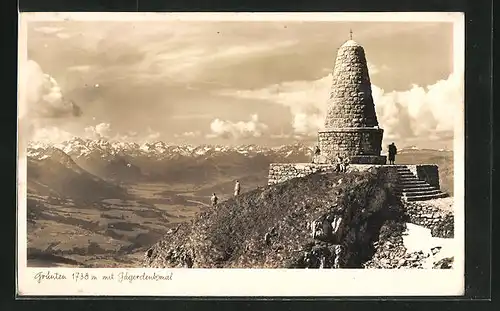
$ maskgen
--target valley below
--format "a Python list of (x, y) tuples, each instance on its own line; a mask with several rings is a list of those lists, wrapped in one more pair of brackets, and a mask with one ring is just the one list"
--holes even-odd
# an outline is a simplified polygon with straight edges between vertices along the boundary
[[(153, 183), (124, 184), (123, 186), (132, 197), (127, 199), (119, 198), (109, 198), (94, 202), (81, 202), (68, 199), (57, 199), (46, 196), (28, 195), (28, 263), (29, 267), (38, 266), (119, 267), (136, 266), (148, 248), (170, 230), (174, 230), (179, 223), (189, 221), (199, 212), (210, 208), (210, 194), (218, 189), (220, 199), (231, 196), (231, 190), (223, 194), (224, 186), (208, 185), (202, 187), (188, 185)], [(252, 189), (266, 183), (266, 178), (261, 178), (260, 183), (251, 185)]]

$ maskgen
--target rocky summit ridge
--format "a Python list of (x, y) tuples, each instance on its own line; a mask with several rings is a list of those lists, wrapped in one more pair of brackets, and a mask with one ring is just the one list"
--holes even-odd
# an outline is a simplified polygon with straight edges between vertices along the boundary
[(290, 180), (281, 184), (260, 188), (220, 203), (217, 207), (203, 211), (190, 223), (182, 224), (172, 230), (160, 241), (148, 250), (143, 264), (147, 267), (238, 268), (359, 268), (373, 256), (378, 238), (382, 227), (396, 228), (404, 224), (404, 212), (400, 201), (393, 193), (393, 186), (387, 177), (388, 172), (383, 169), (375, 169), (368, 172), (315, 174)]
[[(212, 208), (206, 208), (189, 223), (183, 223), (172, 229), (146, 252), (143, 263), (144, 267), (160, 268), (173, 267), (198, 268), (423, 268), (423, 262), (430, 259), (440, 251), (440, 246), (431, 247), (431, 254), (406, 249), (403, 240), (410, 219), (403, 201), (395, 194), (395, 189), (393, 172), (381, 166), (368, 171), (347, 173), (317, 173), (270, 186), (262, 187), (229, 199)], [(453, 223), (436, 224), (433, 233), (442, 238), (453, 238)], [(433, 268), (451, 268), (453, 257), (440, 257), (434, 264)]]

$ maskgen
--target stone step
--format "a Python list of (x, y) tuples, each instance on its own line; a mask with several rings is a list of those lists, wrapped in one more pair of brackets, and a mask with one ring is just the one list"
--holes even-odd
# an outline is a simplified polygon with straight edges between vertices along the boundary
[(428, 190), (432, 190), (429, 188), (436, 189), (428, 184), (415, 184), (413, 185), (408, 185), (396, 187), (396, 189), (404, 192), (419, 191)]
[(410, 197), (426, 195), (440, 194), (441, 192), (440, 190), (436, 189), (432, 190), (416, 191), (406, 192), (402, 192), (404, 193), (406, 197)]
[(418, 179), (416, 176), (399, 176), (399, 180), (411, 180)]
[(401, 178), (399, 179), (399, 183), (406, 182), (406, 181), (411, 182), (417, 181), (424, 182), (425, 182), (425, 181), (416, 177), (408, 178), (410, 177), (404, 177), (406, 178)]
[(398, 170), (397, 172), (399, 175), (410, 174), (414, 175), (414, 173), (409, 170), (403, 170), (405, 171), (401, 170)]
[(401, 171), (410, 171), (410, 169), (408, 167), (404, 166), (399, 166), (401, 167), (396, 167), (396, 168), (398, 172)]
[(398, 185), (407, 185), (420, 184), (424, 184), (427, 182), (417, 179), (406, 179), (404, 180), (400, 180), (398, 183)]
[(417, 179), (407, 179), (405, 180), (400, 180), (398, 183), (398, 185), (410, 185), (419, 184), (417, 185), (425, 184), (425, 181), (424, 181)]
[(401, 176), (415, 176), (415, 174), (409, 171), (407, 172), (398, 172), (398, 175)]
[(419, 187), (401, 188), (396, 189), (401, 192), (407, 192), (405, 193), (414, 192), (428, 191), (439, 190), (432, 186), (417, 186)]
[(448, 196), (448, 194), (441, 192), (437, 194), (424, 195), (418, 196), (406, 197), (406, 200), (409, 201), (422, 201), (434, 199), (443, 198)]
[(398, 172), (398, 174), (400, 177), (407, 176), (416, 176), (411, 172)]
[(428, 185), (425, 181), (417, 179), (413, 180), (400, 181), (399, 184), (399, 185), (403, 186), (412, 185)]
[(398, 174), (401, 175), (414, 175), (414, 173), (408, 170), (406, 171), (398, 171)]
[(420, 180), (417, 177), (413, 176), (409, 176), (405, 177), (401, 177), (400, 176), (399, 181), (405, 181)]
[(433, 186), (426, 183), (427, 184), (414, 184), (404, 185), (400, 185), (397, 189), (403, 192), (419, 191), (430, 190), (432, 190), (428, 188)]

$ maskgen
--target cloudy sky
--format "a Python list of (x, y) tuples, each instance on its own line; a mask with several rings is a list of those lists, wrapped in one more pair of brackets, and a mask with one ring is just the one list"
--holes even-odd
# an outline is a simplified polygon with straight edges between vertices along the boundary
[(463, 73), (453, 73), (453, 25), (449, 23), (379, 22), (248, 22), (154, 21), (72, 21), (44, 22), (36, 21), (28, 24), (27, 60), (20, 73), (27, 83), (24, 91), (27, 104), (20, 109), (21, 120), (30, 127), (29, 135), (31, 139), (57, 142), (75, 136), (128, 140), (140, 142), (161, 140), (172, 143), (199, 143), (276, 145), (300, 140), (315, 143), (317, 129), (322, 126), (331, 82), (331, 75), (338, 47), (349, 38), (349, 29), (353, 30), (353, 39), (364, 46), (369, 66), (374, 98), (380, 126), (385, 129), (385, 143), (390, 140), (401, 146), (412, 145), (436, 148), (452, 148), (453, 116), (462, 106), (461, 81)]

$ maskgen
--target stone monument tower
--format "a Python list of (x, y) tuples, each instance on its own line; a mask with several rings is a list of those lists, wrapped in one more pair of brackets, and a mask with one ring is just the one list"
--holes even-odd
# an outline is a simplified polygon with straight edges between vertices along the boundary
[(386, 156), (381, 156), (383, 132), (379, 127), (372, 95), (371, 84), (364, 49), (351, 38), (339, 48), (333, 73), (333, 79), (326, 118), (325, 117), (324, 129), (320, 130), (318, 134), (319, 145), (321, 152), (318, 163), (332, 163), (338, 156), (350, 158), (350, 164), (386, 164)]
[[(379, 127), (373, 100), (370, 79), (364, 49), (351, 38), (339, 48), (333, 73), (333, 80), (324, 127), (318, 134), (320, 154), (314, 156), (312, 163), (271, 163), (269, 169), (268, 184), (273, 185), (294, 178), (302, 177), (319, 172), (327, 172), (337, 167), (335, 161), (338, 156), (350, 158), (349, 168), (355, 171), (361, 171), (386, 164), (386, 156), (381, 156), (383, 132)], [(406, 201), (418, 201), (445, 197), (448, 195), (440, 190), (438, 165), (433, 164), (421, 164), (417, 165), (389, 165), (385, 167), (398, 175), (397, 186), (400, 190), (400, 194)]]

